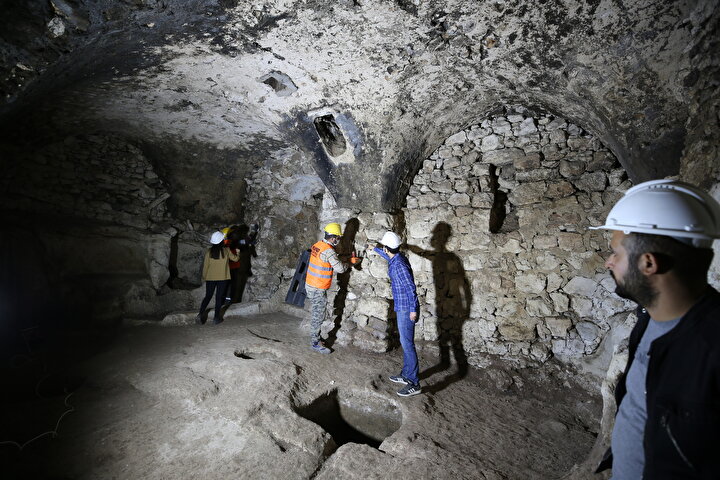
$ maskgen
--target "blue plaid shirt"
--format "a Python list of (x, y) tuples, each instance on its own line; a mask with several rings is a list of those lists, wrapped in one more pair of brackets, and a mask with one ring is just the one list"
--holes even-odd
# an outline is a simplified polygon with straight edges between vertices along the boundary
[(388, 274), (390, 279), (394, 303), (394, 311), (398, 312), (402, 311), (413, 312), (419, 312), (419, 303), (416, 291), (413, 274), (408, 260), (403, 254), (398, 253), (392, 259), (382, 250), (375, 246), (374, 251), (388, 261)]

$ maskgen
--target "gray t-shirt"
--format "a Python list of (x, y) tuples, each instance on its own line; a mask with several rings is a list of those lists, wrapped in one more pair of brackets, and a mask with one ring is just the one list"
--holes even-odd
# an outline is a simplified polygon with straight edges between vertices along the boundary
[(646, 377), (649, 360), (648, 351), (653, 341), (671, 330), (680, 322), (681, 318), (669, 321), (660, 322), (650, 319), (648, 326), (636, 350), (633, 362), (626, 378), (627, 393), (622, 399), (615, 422), (612, 434), (611, 446), (613, 455), (612, 472), (611, 480), (638, 480), (642, 478), (644, 463), (643, 437), (647, 417), (646, 402)]

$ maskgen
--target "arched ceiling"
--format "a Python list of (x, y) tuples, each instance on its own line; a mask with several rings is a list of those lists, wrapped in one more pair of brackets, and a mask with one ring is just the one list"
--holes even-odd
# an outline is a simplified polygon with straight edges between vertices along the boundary
[[(698, 23), (714, 11), (705, 1), (660, 2), (645, 0), (519, 0), (497, 1), (457, 0), (273, 0), (263, 1), (95, 0), (38, 0), (7, 7), (2, 29), (2, 88), (5, 94), (0, 115), (6, 142), (57, 137), (73, 132), (120, 133), (148, 149), (173, 190), (193, 185), (193, 169), (212, 169), (217, 161), (227, 182), (237, 182), (268, 158), (281, 158), (299, 150), (315, 159), (316, 169), (340, 205), (391, 210), (402, 201), (417, 164), (446, 137), (508, 104), (562, 115), (589, 130), (611, 148), (635, 181), (678, 173), (686, 132), (688, 92), (698, 78), (689, 59), (704, 52), (692, 51)], [(346, 140), (344, 153), (329, 157), (317, 131)], [(317, 129), (318, 118), (330, 121)]]

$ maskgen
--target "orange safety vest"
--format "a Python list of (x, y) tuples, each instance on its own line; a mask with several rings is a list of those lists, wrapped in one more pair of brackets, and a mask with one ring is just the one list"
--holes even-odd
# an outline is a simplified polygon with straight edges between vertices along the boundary
[(320, 259), (320, 254), (326, 250), (334, 247), (322, 241), (319, 241), (312, 246), (306, 277), (306, 285), (321, 289), (329, 289), (332, 281), (333, 269), (329, 262), (325, 262)]

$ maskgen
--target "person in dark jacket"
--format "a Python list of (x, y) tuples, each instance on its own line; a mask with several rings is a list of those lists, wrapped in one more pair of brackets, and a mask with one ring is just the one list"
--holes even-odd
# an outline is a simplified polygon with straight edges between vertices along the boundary
[[(238, 261), (234, 261), (230, 260), (228, 263), (230, 271), (231, 278), (225, 293), (225, 301), (224, 305), (227, 306), (237, 301), (239, 286), (241, 261), (238, 257)], [(241, 235), (241, 227), (237, 225), (221, 230), (225, 235), (224, 245), (229, 248), (230, 252), (239, 256)]]
[(606, 263), (616, 283), (616, 294), (638, 303), (638, 321), (630, 335), (628, 363), (616, 389), (617, 412), (612, 434), (611, 447), (597, 471), (612, 467), (612, 480), (663, 479), (719, 479), (720, 472), (720, 293), (708, 285), (707, 276), (713, 256), (712, 241), (720, 236), (720, 205), (707, 193), (691, 185), (667, 180), (646, 182), (631, 188), (610, 212), (605, 225), (596, 228), (613, 230), (611, 245), (612, 252)]

